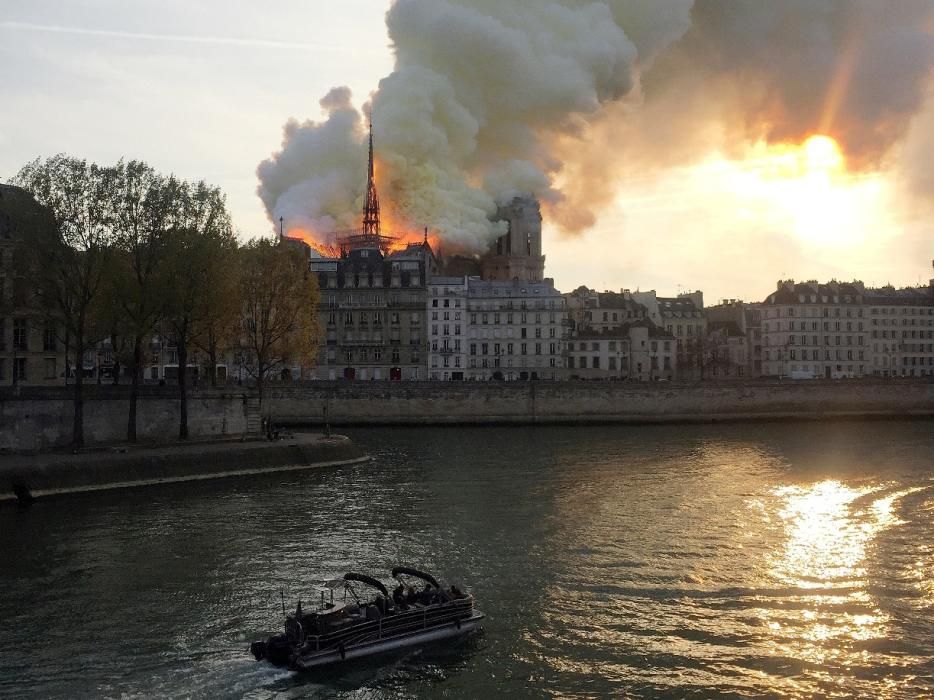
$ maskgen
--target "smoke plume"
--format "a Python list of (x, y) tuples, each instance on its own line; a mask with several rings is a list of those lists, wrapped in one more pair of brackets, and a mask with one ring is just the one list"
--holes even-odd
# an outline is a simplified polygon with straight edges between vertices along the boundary
[(585, 230), (633, 170), (687, 164), (711, 152), (757, 141), (799, 141), (814, 133), (832, 134), (842, 146), (852, 168), (877, 167), (903, 139), (923, 102), (934, 58), (934, 3), (924, 0), (638, 0), (395, 0), (386, 17), (396, 65), (361, 111), (353, 106), (348, 88), (335, 88), (322, 102), (324, 121), (287, 122), (282, 149), (259, 166), (259, 193), (273, 222), (283, 217), (289, 230), (320, 236), (329, 230), (358, 226), (365, 185), (366, 127), (363, 111), (373, 116), (381, 201), (393, 226), (411, 230), (429, 227), (451, 248), (482, 252), (501, 231), (490, 219), (498, 204), (524, 192), (540, 197), (549, 219), (568, 231)]

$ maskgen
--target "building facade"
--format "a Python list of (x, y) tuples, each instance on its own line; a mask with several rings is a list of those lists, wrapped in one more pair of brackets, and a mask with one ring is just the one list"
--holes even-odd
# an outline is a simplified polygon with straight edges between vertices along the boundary
[(869, 295), (862, 282), (843, 283), (834, 281), (823, 285), (815, 281), (799, 283), (784, 279), (762, 305), (762, 329), (763, 375), (799, 379), (825, 379), (854, 378), (872, 375), (875, 364), (872, 354)]
[(568, 324), (565, 300), (549, 280), (538, 282), (469, 279), (467, 299), (467, 379), (480, 381), (495, 380), (557, 380), (565, 377), (565, 346)]
[(429, 277), (433, 270), (434, 256), (428, 243), (411, 245), (397, 252), (386, 249), (375, 237), (370, 243), (362, 241), (339, 258), (312, 257), (310, 270), (317, 275), (320, 291), (319, 321), (324, 333), (316, 367), (312, 370), (313, 378), (331, 380), (340, 378), (366, 380), (422, 380), (427, 379), (425, 314)]
[[(64, 334), (62, 324), (41, 307), (31, 273), (32, 269), (27, 248), (41, 231), (53, 230), (55, 225), (53, 218), (29, 193), (18, 187), (0, 184), (0, 384), (53, 385), (65, 383), (66, 367)], [(89, 353), (82, 365), (86, 376), (93, 376), (94, 366)]]
[(708, 321), (708, 331), (705, 344), (706, 348), (705, 357), (705, 375), (712, 379), (740, 379), (748, 377), (747, 338), (739, 323), (732, 321)]
[[(745, 364), (741, 375), (750, 378), (760, 377), (762, 373), (762, 324), (761, 319), (762, 311), (757, 304), (750, 304), (730, 298), (718, 305), (705, 308), (705, 314), (707, 318), (707, 343), (710, 359), (716, 356), (721, 368), (724, 364), (724, 355), (722, 347), (724, 343), (736, 345), (735, 338), (741, 335), (744, 339), (743, 355)], [(740, 354), (736, 349), (732, 349), (725, 360), (729, 363), (728, 376), (735, 376), (740, 374), (736, 365), (740, 360)], [(735, 324), (736, 328), (732, 328), (729, 324)], [(718, 369), (718, 375), (724, 374)]]
[(428, 331), (428, 379), (435, 381), (464, 380), (468, 361), (467, 351), (468, 305), (468, 278), (436, 276), (431, 279), (428, 286), (426, 327)]
[(934, 280), (926, 287), (897, 289), (889, 287), (868, 290), (865, 300), (868, 305), (868, 318), (872, 354), (871, 371), (873, 375), (887, 377), (934, 377)]
[(570, 378), (645, 381), (670, 381), (675, 378), (677, 365), (676, 345), (675, 338), (646, 319), (617, 326), (609, 330), (584, 328), (577, 329), (568, 342), (568, 374)]
[(700, 291), (680, 294), (676, 297), (658, 297), (655, 291), (633, 292), (632, 298), (647, 309), (647, 318), (674, 337), (677, 345), (677, 375), (680, 380), (696, 380), (705, 378), (704, 370), (707, 351), (705, 344), (707, 333), (707, 321), (704, 312), (703, 295)]

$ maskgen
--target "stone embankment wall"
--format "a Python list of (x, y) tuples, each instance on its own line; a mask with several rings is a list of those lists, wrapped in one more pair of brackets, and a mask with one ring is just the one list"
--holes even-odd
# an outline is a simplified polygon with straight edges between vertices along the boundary
[[(424, 424), (494, 424), (640, 422), (704, 422), (732, 420), (809, 419), (849, 416), (934, 416), (934, 383), (917, 381), (852, 381), (829, 382), (805, 381), (677, 384), (636, 384), (612, 382), (450, 383), (322, 382), (269, 386), (262, 412), (283, 425), (322, 425), (326, 417), (332, 425)], [(6, 388), (0, 390), (0, 452), (32, 452), (67, 446), (71, 439), (72, 412), (71, 391), (63, 388), (22, 388), (18, 393)], [(238, 386), (237, 390), (195, 390), (189, 399), (189, 426), (192, 439), (259, 433), (260, 425), (259, 404), (254, 392)], [(117, 443), (125, 439), (128, 406), (127, 387), (105, 387), (87, 386), (85, 406), (85, 432), (87, 445)], [(138, 431), (140, 441), (164, 442), (177, 436), (179, 407), (175, 387), (143, 387), (138, 406)]]
[(369, 457), (345, 436), (292, 435), (279, 440), (231, 440), (199, 442), (158, 447), (104, 448), (75, 454), (57, 453), (23, 456), (5, 456), (0, 459), (0, 503), (13, 501), (30, 502), (36, 498), (65, 494), (157, 485), (309, 469), (363, 462)]
[[(73, 415), (73, 389), (69, 387), (41, 388), (21, 387), (18, 391), (5, 386), (0, 392), (0, 451), (39, 451), (66, 446), (71, 443)], [(189, 430), (192, 438), (222, 437), (226, 435), (240, 435), (259, 432), (259, 404), (254, 391), (202, 390), (191, 391), (188, 404)], [(129, 387), (92, 385), (85, 386), (84, 418), (85, 440), (88, 445), (114, 443), (125, 441), (129, 406), (128, 395)], [(179, 403), (176, 387), (145, 387), (141, 389), (138, 405), (137, 431), (139, 441), (165, 441), (178, 436), (179, 418)]]
[(642, 384), (613, 382), (449, 383), (325, 382), (268, 389), (263, 412), (284, 425), (321, 425), (326, 418), (333, 425), (404, 424), (502, 424), (627, 422), (631, 423), (700, 422), (747, 420), (814, 419), (837, 417), (934, 416), (934, 383), (915, 381), (850, 381), (767, 382), (671, 384), (667, 383)]

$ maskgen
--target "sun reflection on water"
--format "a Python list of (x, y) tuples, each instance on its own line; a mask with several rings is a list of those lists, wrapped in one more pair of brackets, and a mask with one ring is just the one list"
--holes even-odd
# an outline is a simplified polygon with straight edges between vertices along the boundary
[(884, 530), (904, 524), (895, 510), (900, 499), (921, 489), (907, 489), (880, 495), (890, 487), (883, 485), (853, 487), (835, 480), (827, 480), (807, 486), (785, 486), (772, 492), (779, 502), (778, 516), (783, 524), (786, 540), (783, 547), (770, 558), (770, 575), (776, 580), (797, 590), (798, 605), (790, 609), (764, 607), (765, 622), (773, 636), (771, 643), (774, 654), (822, 664), (832, 659), (846, 666), (857, 662), (868, 653), (865, 643), (888, 637), (891, 618), (877, 603), (870, 591), (867, 570), (871, 565), (872, 543)]
[(878, 528), (872, 522), (853, 517), (851, 506), (854, 501), (877, 490), (869, 487), (853, 488), (837, 481), (829, 480), (808, 487), (790, 486), (777, 489), (774, 494), (785, 504), (778, 514), (784, 523), (788, 541), (773, 564), (773, 573), (782, 582), (804, 588), (825, 587), (839, 582), (856, 580), (865, 573), (861, 565), (865, 556), (865, 547)]

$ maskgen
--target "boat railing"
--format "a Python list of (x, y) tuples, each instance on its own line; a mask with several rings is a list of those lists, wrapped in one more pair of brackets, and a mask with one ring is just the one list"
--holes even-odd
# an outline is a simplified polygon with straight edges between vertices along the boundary
[(304, 634), (304, 645), (310, 647), (313, 642), (315, 652), (337, 645), (348, 646), (370, 640), (381, 640), (385, 638), (396, 637), (432, 627), (455, 623), (470, 617), (472, 613), (472, 599), (467, 598), (446, 603), (434, 604), (399, 612), (367, 622), (358, 623), (344, 629), (317, 635)]

